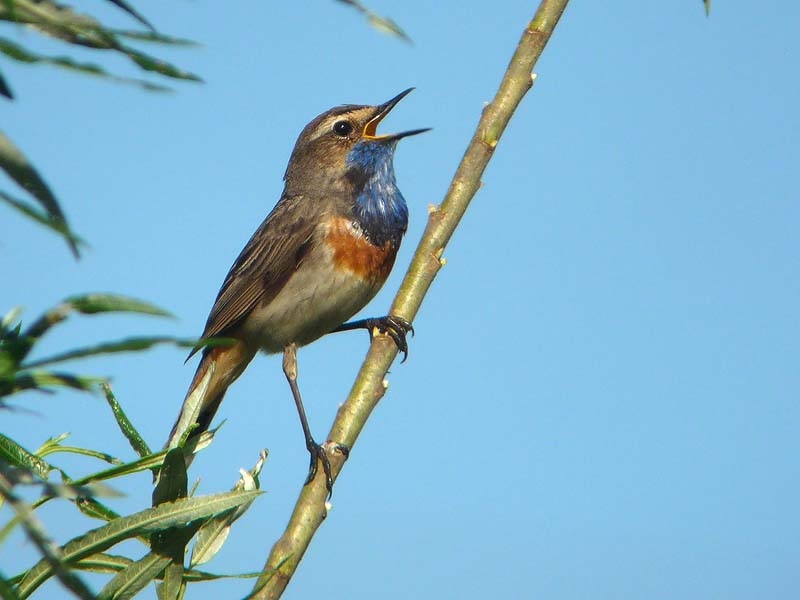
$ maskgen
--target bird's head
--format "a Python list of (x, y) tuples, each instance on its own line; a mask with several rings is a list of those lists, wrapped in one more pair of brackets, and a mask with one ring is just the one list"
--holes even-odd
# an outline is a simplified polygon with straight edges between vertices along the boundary
[(284, 177), (287, 187), (299, 189), (309, 186), (317, 188), (324, 186), (329, 189), (347, 185), (348, 181), (357, 185), (357, 180), (375, 175), (382, 170), (391, 170), (392, 157), (398, 140), (427, 131), (429, 129), (418, 129), (392, 134), (379, 135), (376, 130), (379, 124), (397, 104), (403, 98), (414, 89), (409, 88), (383, 104), (374, 106), (364, 105), (346, 105), (335, 107), (318, 116), (305, 127), (297, 141)]

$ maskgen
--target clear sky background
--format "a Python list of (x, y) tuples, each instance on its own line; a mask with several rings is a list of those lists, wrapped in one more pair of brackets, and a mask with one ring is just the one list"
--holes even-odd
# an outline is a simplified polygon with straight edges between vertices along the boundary
[[(286, 598), (646, 598), (722, 599), (789, 598), (800, 596), (800, 322), (800, 206), (796, 189), (800, 139), (796, 2), (714, 2), (708, 19), (699, 0), (675, 2), (572, 2), (537, 67), (539, 80), (514, 117), (466, 217), (445, 254), (448, 261), (421, 308), (407, 363), (392, 367), (389, 391), (370, 420), (335, 488), (333, 507), (288, 590)], [(381, 103), (409, 86), (418, 87), (381, 126), (384, 132), (431, 126), (434, 131), (401, 142), (396, 159), (397, 179), (411, 209), (411, 224), (392, 277), (363, 315), (386, 313), (426, 222), (428, 205), (440, 202), (486, 101), (490, 100), (536, 2), (368, 2), (370, 7), (395, 19), (414, 40), (413, 46), (375, 32), (351, 9), (334, 2), (164, 2), (135, 2), (160, 30), (200, 41), (201, 49), (149, 50), (203, 76), (205, 85), (179, 84), (169, 96), (44, 68), (1, 64), (19, 100), (1, 103), (2, 126), (46, 175), (76, 229), (92, 247), (75, 263), (61, 240), (0, 206), (0, 310), (24, 304), (28, 320), (74, 292), (113, 291), (147, 299), (175, 313), (177, 321), (127, 317), (75, 318), (45, 339), (41, 355), (92, 341), (142, 334), (199, 335), (224, 275), (249, 236), (277, 201), (289, 153), (303, 125), (337, 103)], [(227, 489), (265, 446), (272, 452), (261, 478), (266, 493), (241, 521), (209, 569), (226, 573), (257, 570), (285, 524), (306, 474), (308, 457), (279, 357), (258, 357), (228, 395), (219, 415), (228, 422), (192, 467), (203, 494)], [(115, 392), (150, 443), (157, 448), (166, 438), (194, 369), (180, 349), (166, 348), (71, 365), (73, 371), (112, 376)], [(2, 431), (31, 447), (62, 431), (72, 431), (71, 442), (134, 457), (100, 395), (22, 396), (14, 403), (31, 411), (2, 414)], [(301, 385), (315, 436), (324, 438), (368, 348), (365, 332), (326, 337), (299, 353)], [(35, 552), (19, 535), (0, 549), (1, 569), (9, 575), (29, 564)], [(94, 523), (64, 519), (71, 512), (44, 510), (41, 517), (60, 542)], [(113, 505), (127, 513), (149, 504), (150, 479), (143, 473)], [(226, 582), (192, 587), (190, 598), (241, 597), (252, 583)], [(95, 462), (65, 459), (71, 473), (90, 472)], [(14, 37), (43, 50), (61, 51), (30, 34)], [(122, 60), (109, 60), (116, 72), (136, 75)], [(49, 586), (41, 597), (62, 598), (59, 586)], [(111, 22), (131, 28), (125, 16), (111, 11)]]

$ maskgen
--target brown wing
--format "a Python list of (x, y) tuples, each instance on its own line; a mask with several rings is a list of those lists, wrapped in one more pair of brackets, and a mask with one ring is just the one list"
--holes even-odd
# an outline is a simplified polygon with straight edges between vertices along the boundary
[(311, 244), (314, 229), (318, 222), (318, 207), (308, 205), (308, 199), (302, 196), (283, 197), (253, 235), (234, 263), (226, 277), (211, 311), (202, 338), (227, 335), (260, 303), (277, 294), (297, 267)]

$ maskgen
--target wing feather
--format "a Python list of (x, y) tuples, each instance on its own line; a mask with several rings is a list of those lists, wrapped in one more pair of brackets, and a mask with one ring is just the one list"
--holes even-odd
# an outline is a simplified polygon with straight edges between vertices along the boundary
[(203, 337), (226, 336), (255, 308), (278, 293), (290, 276), (298, 267), (313, 241), (314, 230), (319, 222), (318, 215), (310, 213), (305, 196), (283, 197), (253, 235), (236, 260), (228, 273), (217, 297), (206, 324)]

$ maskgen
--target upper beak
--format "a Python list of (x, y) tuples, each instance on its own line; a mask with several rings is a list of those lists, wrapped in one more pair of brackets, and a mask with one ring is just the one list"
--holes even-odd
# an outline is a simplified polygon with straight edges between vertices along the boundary
[(430, 130), (430, 128), (417, 129), (399, 133), (380, 136), (376, 134), (377, 126), (390, 111), (407, 95), (416, 88), (412, 87), (402, 92), (388, 101), (376, 107), (375, 116), (367, 122), (364, 129), (363, 136), (368, 139), (383, 140), (395, 140), (425, 132)]

